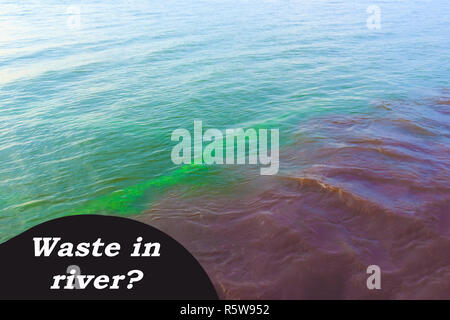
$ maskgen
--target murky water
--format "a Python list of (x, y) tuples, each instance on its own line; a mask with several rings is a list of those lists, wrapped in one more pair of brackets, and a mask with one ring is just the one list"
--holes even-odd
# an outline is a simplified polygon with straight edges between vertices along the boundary
[[(365, 268), (370, 264), (379, 264), (383, 271), (383, 291), (375, 297), (396, 298), (449, 297), (449, 152), (450, 22), (448, 1), (377, 1), (381, 16), (380, 30), (368, 29), (366, 22), (371, 1), (259, 1), (248, 0), (196, 1), (95, 1), (69, 2), (1, 1), (0, 9), (0, 242), (38, 223), (63, 215), (91, 213), (125, 215), (156, 225), (188, 247), (207, 269), (223, 298), (339, 298), (374, 297), (365, 287)], [(205, 128), (259, 127), (280, 129), (280, 173), (274, 177), (260, 177), (257, 168), (242, 166), (175, 166), (171, 160), (171, 132), (178, 127), (192, 130), (193, 120), (202, 120)]]

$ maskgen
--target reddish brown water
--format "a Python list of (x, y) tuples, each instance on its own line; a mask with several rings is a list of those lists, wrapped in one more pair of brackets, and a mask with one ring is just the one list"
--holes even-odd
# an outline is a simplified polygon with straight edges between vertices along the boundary
[[(272, 177), (257, 177), (241, 185), (234, 196), (220, 197), (210, 194), (193, 197), (183, 197), (183, 189), (170, 192), (151, 212), (138, 218), (168, 233), (187, 247), (206, 269), (222, 298), (233, 299), (419, 299), (450, 298), (450, 119), (449, 98), (443, 98), (436, 101), (408, 102), (400, 101), (380, 104), (373, 114), (362, 116), (339, 116), (315, 119), (299, 125), (299, 142), (285, 148), (280, 158), (286, 173)], [(373, 264), (381, 266), (381, 290), (368, 290), (366, 286), (366, 268)]]

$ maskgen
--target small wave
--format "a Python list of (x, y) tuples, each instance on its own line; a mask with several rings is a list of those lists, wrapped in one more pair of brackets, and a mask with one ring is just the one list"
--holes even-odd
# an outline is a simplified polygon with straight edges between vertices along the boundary
[(300, 125), (299, 142), (284, 150), (280, 158), (287, 168), (285, 175), (272, 177), (257, 177), (234, 196), (182, 198), (182, 189), (165, 196), (154, 210), (138, 219), (157, 226), (184, 244), (199, 260), (212, 278), (221, 297), (231, 299), (332, 299), (373, 298), (365, 286), (367, 265), (378, 264), (383, 271), (383, 290), (375, 297), (385, 299), (450, 298), (450, 255), (450, 220), (448, 212), (450, 197), (450, 154), (446, 152), (448, 143), (448, 117), (434, 117), (440, 106), (427, 104), (419, 107), (415, 104), (391, 101), (388, 109), (380, 108), (371, 116), (340, 116), (314, 119)]

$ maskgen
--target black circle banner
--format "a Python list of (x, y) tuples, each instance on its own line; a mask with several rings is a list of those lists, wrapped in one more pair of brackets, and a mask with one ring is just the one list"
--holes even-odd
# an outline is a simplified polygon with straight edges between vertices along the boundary
[(0, 245), (0, 299), (218, 299), (217, 293), (206, 273), (193, 256), (179, 243), (164, 233), (151, 226), (130, 219), (111, 216), (89, 215), (79, 215), (64, 217), (49, 221), (34, 227)]

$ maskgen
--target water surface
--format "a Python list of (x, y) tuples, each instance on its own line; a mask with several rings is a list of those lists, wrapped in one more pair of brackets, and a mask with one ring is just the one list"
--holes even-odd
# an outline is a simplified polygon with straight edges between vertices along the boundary
[[(222, 295), (229, 298), (256, 297), (356, 297), (367, 293), (356, 285), (365, 264), (380, 264), (391, 276), (384, 298), (447, 296), (450, 276), (448, 254), (449, 149), (450, 25), (448, 1), (234, 1), (103, 1), (1, 1), (0, 8), (0, 241), (4, 241), (36, 224), (62, 215), (92, 213), (130, 216), (158, 226), (186, 245), (206, 268)], [(280, 129), (281, 168), (277, 177), (260, 177), (257, 169), (237, 166), (209, 167), (177, 167), (171, 162), (171, 132), (177, 128), (192, 129), (194, 119), (203, 121), (205, 128), (263, 127)], [(381, 30), (370, 30), (366, 24), (368, 6), (376, 4), (381, 10)], [(399, 278), (407, 272), (411, 278)]]

